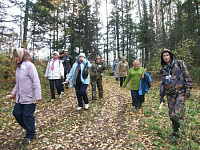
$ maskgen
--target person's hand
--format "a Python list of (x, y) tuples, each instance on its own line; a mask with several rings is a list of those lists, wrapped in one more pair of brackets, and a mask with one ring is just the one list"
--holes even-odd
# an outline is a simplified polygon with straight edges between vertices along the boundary
[(44, 80), (48, 79), (46, 78), (48, 77), (44, 76)]
[(39, 104), (41, 101), (42, 100), (36, 100), (36, 104)]
[(70, 81), (66, 81), (61, 84), (68, 84), (69, 82)]
[(188, 87), (186, 90), (186, 97), (189, 98), (190, 98), (190, 89)]
[(165, 103), (164, 97), (161, 97), (160, 99), (160, 103), (163, 103), (161, 102)]
[(10, 98), (15, 98), (16, 96), (17, 95), (9, 94), (5, 97)]

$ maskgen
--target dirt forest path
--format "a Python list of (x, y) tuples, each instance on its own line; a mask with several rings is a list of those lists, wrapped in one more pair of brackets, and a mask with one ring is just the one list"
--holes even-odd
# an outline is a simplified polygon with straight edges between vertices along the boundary
[[(58, 99), (50, 103), (49, 97), (48, 84), (44, 84), (42, 88), (47, 91), (43, 96), (43, 100), (44, 102), (38, 105), (35, 113), (36, 119), (37, 139), (28, 145), (22, 145), (21, 141), (24, 136), (24, 132), (20, 126), (16, 123), (14, 118), (12, 115), (12, 109), (9, 113), (11, 120), (2, 130), (0, 130), (2, 136), (0, 138), (0, 149), (71, 149), (89, 150), (120, 149), (148, 149), (163, 148), (163, 144), (166, 148), (171, 146), (167, 141), (169, 135), (165, 135), (165, 132), (172, 133), (165, 130), (170, 126), (169, 123), (167, 113), (165, 116), (162, 114), (154, 114), (157, 107), (158, 109), (159, 103), (152, 108), (147, 105), (153, 105), (152, 99), (157, 99), (157, 89), (152, 89), (152, 92), (146, 96), (144, 107), (138, 114), (135, 114), (132, 106), (131, 108), (131, 102), (130, 91), (125, 88), (120, 88), (119, 83), (115, 81), (113, 77), (107, 77), (103, 79), (104, 91), (104, 98), (93, 102), (90, 101), (90, 106), (89, 110), (76, 111), (77, 103), (74, 89), (67, 89), (62, 99)], [(91, 87), (87, 89), (89, 99), (91, 99)], [(161, 118), (163, 118), (162, 122), (159, 122)], [(155, 85), (154, 88), (158, 88)], [(157, 117), (157, 120), (153, 119)], [(162, 132), (163, 128), (165, 131)]]
[[(49, 103), (45, 103), (44, 106), (38, 106), (35, 114), (36, 118), (37, 136), (37, 140), (32, 143), (26, 148), (33, 148), (32, 145), (39, 145), (35, 147), (38, 147), (45, 149), (57, 149), (61, 148), (66, 149), (119, 149), (123, 147), (128, 147), (127, 142), (127, 138), (128, 132), (132, 129), (138, 128), (138, 121), (137, 117), (133, 120), (131, 125), (128, 121), (130, 117), (129, 106), (130, 108), (129, 94), (127, 98), (127, 93), (125, 88), (119, 88), (118, 83), (113, 83), (113, 79), (108, 79), (103, 81), (104, 87), (104, 98), (95, 102), (90, 102), (90, 106), (89, 110), (76, 111), (77, 103), (75, 94), (74, 89), (70, 89), (67, 91), (65, 91), (65, 95), (62, 100), (57, 100), (53, 102)], [(4, 141), (4, 145), (5, 144), (4, 148), (14, 148), (19, 149), (25, 147), (19, 144), (24, 135), (20, 126), (15, 124), (16, 127), (14, 131), (6, 136), (13, 140), (9, 142)], [(91, 90), (92, 89), (88, 88), (88, 93), (90, 99), (91, 96)], [(12, 141), (14, 142), (10, 143)]]

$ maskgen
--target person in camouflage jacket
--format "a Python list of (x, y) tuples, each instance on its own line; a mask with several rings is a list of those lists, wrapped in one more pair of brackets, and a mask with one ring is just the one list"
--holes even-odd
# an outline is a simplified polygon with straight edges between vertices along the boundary
[(160, 104), (161, 102), (165, 103), (164, 97), (166, 94), (167, 98), (169, 111), (169, 115), (171, 122), (172, 120), (173, 131), (172, 142), (176, 142), (177, 141), (177, 137), (179, 137), (178, 132), (180, 125), (179, 120), (184, 118), (184, 109), (185, 95), (188, 99), (190, 96), (190, 90), (193, 84), (188, 70), (186, 65), (184, 61), (176, 59), (175, 59), (174, 55), (170, 50), (166, 49), (164, 49), (161, 54), (161, 66), (162, 66), (160, 70), (160, 94), (161, 98), (160, 99)]
[(102, 61), (101, 60), (100, 56), (97, 56), (96, 59), (95, 63), (92, 63), (92, 65), (90, 73), (91, 82), (92, 92), (92, 100), (96, 100), (96, 84), (99, 92), (99, 98), (101, 99), (103, 96), (102, 78), (102, 74), (103, 72), (106, 68), (104, 64), (100, 62)]

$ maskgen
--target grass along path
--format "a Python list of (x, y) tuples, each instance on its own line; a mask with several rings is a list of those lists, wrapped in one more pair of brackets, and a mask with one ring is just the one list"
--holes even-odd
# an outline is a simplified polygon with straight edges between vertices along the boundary
[[(187, 118), (181, 131), (182, 137), (177, 145), (171, 145), (169, 142), (172, 130), (170, 121), (168, 117), (167, 106), (165, 106), (161, 112), (157, 111), (159, 104), (158, 88), (157, 84), (153, 84), (149, 94), (146, 95), (146, 100), (142, 110), (138, 114), (134, 114), (134, 110), (131, 105), (130, 91), (125, 88), (119, 88), (118, 83), (114, 81), (113, 77), (106, 76), (103, 80), (104, 90), (104, 99), (92, 103), (90, 100), (90, 106), (89, 110), (76, 111), (77, 102), (74, 89), (68, 89), (64, 94), (62, 99), (58, 99), (52, 102), (50, 100), (49, 84), (42, 82), (43, 102), (39, 105), (38, 105), (35, 113), (36, 119), (37, 139), (27, 146), (19, 144), (24, 135), (24, 132), (16, 122), (12, 114), (12, 110), (14, 103), (6, 99), (2, 95), (1, 104), (0, 118), (2, 121), (0, 131), (0, 145), (1, 149), (178, 149), (198, 149), (199, 143), (199, 110), (199, 103), (197, 99), (199, 95), (196, 90), (191, 99), (186, 102), (186, 118)], [(89, 98), (91, 100), (91, 90), (89, 86), (88, 90)]]

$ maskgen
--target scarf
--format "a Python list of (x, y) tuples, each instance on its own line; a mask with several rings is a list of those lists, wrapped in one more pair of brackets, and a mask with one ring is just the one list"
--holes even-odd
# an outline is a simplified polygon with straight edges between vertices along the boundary
[(57, 59), (58, 61), (58, 58), (53, 58), (53, 62), (51, 66), (51, 69), (54, 70), (54, 63)]
[(81, 69), (80, 63), (78, 63), (78, 64), (75, 71), (75, 78), (74, 85), (76, 85), (76, 78), (77, 80), (78, 73)]

